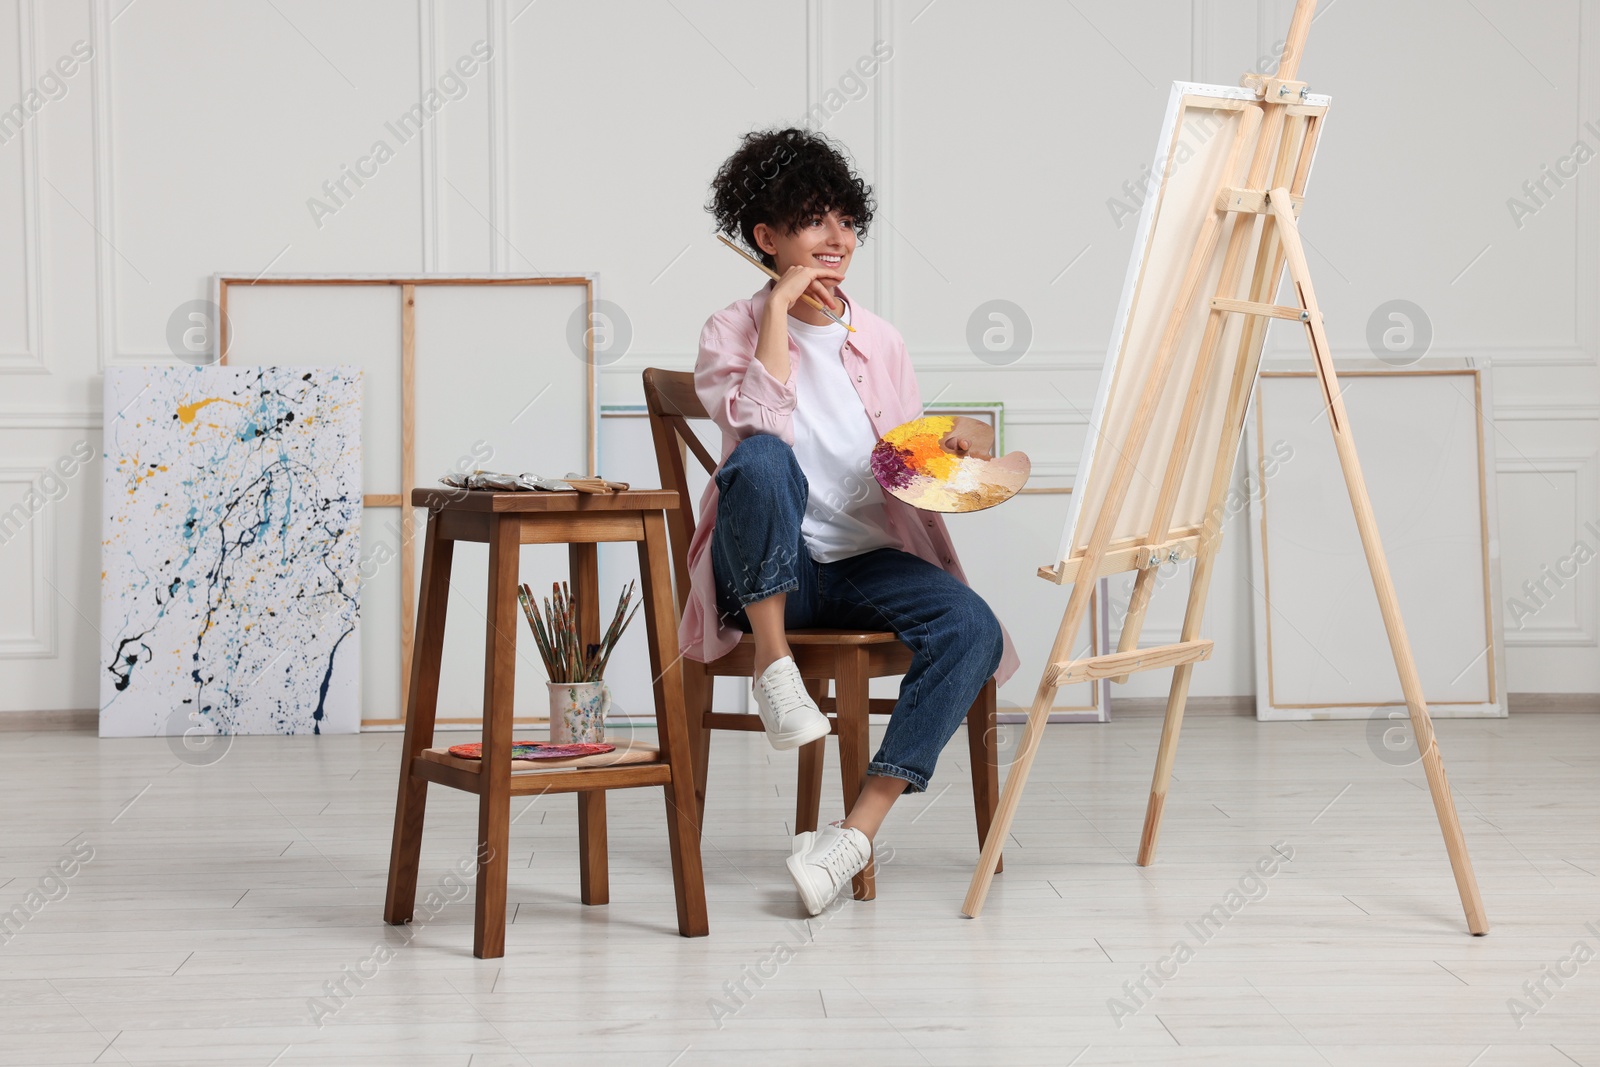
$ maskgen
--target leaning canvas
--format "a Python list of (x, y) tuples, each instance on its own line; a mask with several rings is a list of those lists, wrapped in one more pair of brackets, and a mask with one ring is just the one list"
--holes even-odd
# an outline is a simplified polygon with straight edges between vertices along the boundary
[(361, 508), (361, 371), (354, 367), (214, 367), (108, 367), (105, 385), (105, 469), (102, 555), (100, 736), (356, 732), (360, 720), (359, 552)]

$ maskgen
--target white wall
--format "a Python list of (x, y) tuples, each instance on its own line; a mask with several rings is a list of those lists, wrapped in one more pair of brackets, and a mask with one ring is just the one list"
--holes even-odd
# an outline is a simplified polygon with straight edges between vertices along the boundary
[[(0, 109), (8, 108), (82, 40), (95, 51), (0, 148), (0, 513), (81, 439), (99, 456), (101, 369), (170, 359), (168, 319), (218, 271), (599, 271), (602, 296), (626, 310), (633, 349), (602, 373), (602, 403), (638, 403), (643, 366), (691, 367), (699, 327), (709, 312), (756, 289), (759, 278), (709, 237), (705, 184), (744, 129), (802, 119), (882, 39), (894, 55), (822, 125), (850, 147), (882, 209), (852, 269), (852, 293), (900, 327), (916, 360), (924, 397), (1006, 401), (1007, 445), (1028, 451), (1044, 485), (1071, 479), (1132, 238), (1106, 205), (1148, 162), (1171, 79), (1235, 82), (1281, 39), (1289, 0), (1162, 0), (1146, 3), (942, 0), (795, 0), (757, 5), (726, 0), (339, 0), (0, 0)], [(1600, 150), (1600, 19), (1592, 2), (1326, 0), (1300, 74), (1335, 99), (1304, 221), (1331, 335), (1344, 354), (1364, 355), (1367, 316), (1390, 298), (1415, 300), (1433, 320), (1435, 353), (1493, 359), (1504, 587), (1508, 597), (1562, 559), (1600, 513), (1596, 172), (1588, 165), (1517, 224), (1506, 201), (1583, 141)], [(0, 710), (95, 707), (97, 702), (98, 461), (75, 473), (0, 552)], [(1025, 665), (1003, 697), (1028, 703), (1063, 601), (1032, 575), (1058, 539), (1066, 498), (1033, 495), (951, 523), (970, 572), (1020, 641)], [(1597, 565), (1584, 566), (1532, 617), (1508, 622), (1510, 689), (1522, 692), (1600, 692)], [(334, 214), (315, 220), (307, 203), (481, 39), (497, 57)], [(1218, 654), (1194, 673), (1195, 694), (1249, 694), (1254, 683), (1243, 527), (1231, 530), (1207, 619)], [(1013, 366), (992, 368), (966, 349), (967, 316), (993, 297), (1023, 306), (1035, 331), (1032, 350)], [(1173, 637), (1184, 591), (1176, 586), (1157, 599), (1146, 640)], [(650, 458), (613, 452), (615, 470), (649, 473)], [(1119, 694), (1161, 693), (1164, 676), (1142, 675)], [(1302, 341), (1284, 329), (1270, 346), (1293, 353)], [(1419, 626), (1428, 606), (1406, 605)]]

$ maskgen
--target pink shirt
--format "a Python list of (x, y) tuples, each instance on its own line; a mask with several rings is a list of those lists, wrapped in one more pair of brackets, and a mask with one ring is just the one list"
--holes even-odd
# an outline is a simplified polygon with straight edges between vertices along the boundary
[[(750, 297), (713, 314), (702, 329), (694, 379), (697, 396), (723, 432), (721, 461), (725, 461), (742, 439), (756, 433), (771, 433), (793, 446), (792, 414), (796, 404), (794, 366), (800, 355), (793, 336), (788, 341), (791, 363), (789, 379), (780, 383), (754, 355), (759, 337), (759, 326), (773, 283), (769, 283)], [(901, 335), (892, 325), (863, 308), (840, 289), (838, 293), (850, 302), (854, 333), (847, 336), (841, 357), (877, 436), (923, 414), (918, 383)], [(710, 547), (717, 511), (718, 491), (714, 478), (704, 489), (688, 554), (691, 590), (678, 633), (682, 654), (701, 663), (718, 659), (734, 648), (743, 632), (722, 622), (718, 614)], [(968, 585), (941, 515), (918, 510), (885, 493), (885, 518), (896, 547), (932, 563)], [(1003, 685), (1021, 663), (1003, 623), (1003, 654), (994, 678)]]

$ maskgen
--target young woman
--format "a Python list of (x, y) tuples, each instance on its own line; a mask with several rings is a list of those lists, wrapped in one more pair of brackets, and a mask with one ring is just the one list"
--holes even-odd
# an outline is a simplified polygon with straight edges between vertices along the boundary
[[(750, 133), (713, 179), (708, 206), (721, 232), (737, 235), (781, 277), (711, 316), (702, 330), (695, 374), (696, 393), (723, 433), (722, 460), (704, 494), (688, 554), (692, 591), (679, 636), (685, 656), (704, 662), (720, 658), (748, 632), (755, 642), (753, 698), (774, 748), (790, 749), (827, 735), (830, 726), (805, 689), (785, 637), (791, 627), (845, 627), (894, 631), (914, 652), (889, 723), (856, 804), (841, 822), (796, 836), (788, 866), (810, 914), (821, 912), (869, 859), (873, 838), (901, 792), (925, 790), (938, 757), (990, 675), (1003, 683), (1019, 665), (1009, 637), (984, 600), (968, 586), (940, 515), (921, 512), (882, 492), (868, 467), (869, 454), (881, 433), (923, 414), (917, 380), (899, 332), (846, 295), (841, 285), (874, 213), (871, 191), (827, 137), (794, 128)], [(988, 454), (992, 440), (951, 435), (944, 445), (959, 454)], [(853, 327), (854, 334), (799, 298), (810, 295)]]

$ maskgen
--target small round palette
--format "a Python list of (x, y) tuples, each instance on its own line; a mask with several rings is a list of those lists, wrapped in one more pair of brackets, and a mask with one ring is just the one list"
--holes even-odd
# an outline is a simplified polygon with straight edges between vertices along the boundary
[[(529, 741), (513, 741), (511, 759), (519, 760), (559, 759), (601, 754), (613, 751), (616, 746), (609, 743), (587, 743), (557, 744)], [(482, 759), (482, 743), (469, 743), (451, 746), (448, 750), (450, 755), (466, 759)]]
[(1027, 455), (1016, 451), (994, 459), (980, 453), (976, 448), (963, 457), (940, 444), (953, 433), (983, 441), (992, 439), (992, 432), (985, 422), (963, 416), (930, 416), (909, 421), (887, 432), (876, 442), (869, 461), (874, 475), (888, 493), (920, 510), (960, 514), (989, 508), (1008, 499), (1025, 485), (1032, 467)]

